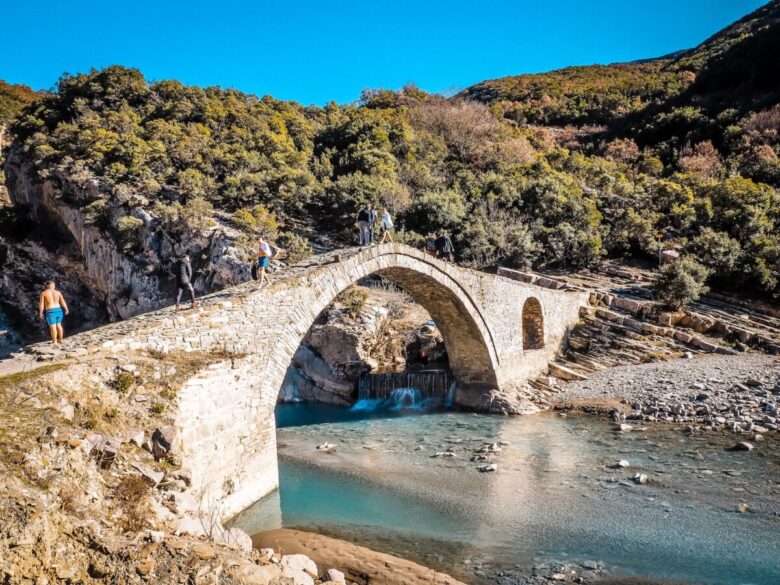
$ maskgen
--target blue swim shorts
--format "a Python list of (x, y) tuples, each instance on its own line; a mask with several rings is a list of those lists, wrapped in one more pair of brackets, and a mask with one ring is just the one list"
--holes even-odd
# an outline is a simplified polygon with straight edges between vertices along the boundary
[(265, 256), (263, 256), (258, 258), (258, 267), (263, 268), (267, 268), (269, 265), (269, 257)]
[(46, 321), (49, 326), (57, 325), (62, 323), (64, 315), (63, 309), (60, 307), (54, 307), (56, 308), (47, 309), (45, 312), (45, 317)]

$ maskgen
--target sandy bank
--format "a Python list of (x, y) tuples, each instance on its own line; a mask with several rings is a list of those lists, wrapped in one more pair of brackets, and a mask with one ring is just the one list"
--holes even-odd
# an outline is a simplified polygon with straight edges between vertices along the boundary
[(341, 540), (310, 532), (283, 528), (265, 532), (255, 535), (252, 540), (256, 548), (270, 547), (287, 554), (304, 554), (316, 562), (321, 572), (331, 567), (337, 567), (345, 573), (348, 582), (353, 582), (363, 585), (425, 585), (433, 584), (446, 585), (465, 585), (461, 582), (444, 573), (438, 572), (413, 562), (379, 552)]

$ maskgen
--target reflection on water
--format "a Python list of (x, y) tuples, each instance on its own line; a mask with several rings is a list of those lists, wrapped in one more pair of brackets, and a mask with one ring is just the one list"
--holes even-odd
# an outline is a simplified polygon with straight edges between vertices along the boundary
[[(614, 572), (715, 584), (780, 583), (778, 496), (779, 447), (771, 437), (750, 454), (727, 451), (735, 437), (688, 436), (667, 427), (645, 432), (620, 433), (608, 422), (585, 418), (533, 417), (506, 418), (457, 413), (410, 417), (356, 419), (343, 410), (326, 423), (279, 429), (281, 491), (253, 506), (238, 523), (252, 533), (282, 525), (317, 530), (464, 575), (473, 564), (526, 567), (552, 560), (599, 560)], [(480, 473), (471, 458), (485, 445), (496, 443), (502, 449), (489, 459), (499, 465), (496, 474)], [(326, 441), (338, 445), (334, 454), (319, 453), (314, 447)], [(639, 470), (653, 481), (641, 486), (630, 479)], [(319, 407), (298, 406), (298, 415), (308, 417)], [(625, 469), (611, 467), (622, 458), (632, 465)], [(746, 514), (735, 511), (744, 502), (751, 508)]]

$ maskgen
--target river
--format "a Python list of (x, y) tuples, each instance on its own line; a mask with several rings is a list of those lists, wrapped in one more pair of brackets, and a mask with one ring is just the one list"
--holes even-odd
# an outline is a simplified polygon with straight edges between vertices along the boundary
[[(251, 534), (283, 525), (320, 532), (432, 566), (470, 583), (507, 583), (563, 562), (600, 567), (612, 574), (721, 585), (780, 583), (780, 444), (770, 436), (749, 453), (727, 450), (743, 437), (684, 433), (681, 429), (662, 425), (620, 433), (612, 422), (589, 417), (552, 415), (505, 417), (449, 412), (410, 416), (364, 409), (335, 409), (317, 405), (282, 405), (277, 409), (281, 489), (249, 509), (236, 522)], [(486, 461), (471, 461), (487, 444), (498, 448)], [(480, 472), (477, 467), (493, 462), (498, 466), (496, 472)], [(315, 449), (325, 441), (336, 446), (332, 452)], [(650, 480), (642, 485), (632, 478), (639, 472)], [(616, 467), (620, 459), (629, 463), (629, 467)]]

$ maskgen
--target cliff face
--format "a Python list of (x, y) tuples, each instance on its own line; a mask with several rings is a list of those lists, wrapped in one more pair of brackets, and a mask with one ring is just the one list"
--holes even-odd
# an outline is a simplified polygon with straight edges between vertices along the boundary
[[(47, 243), (59, 240), (56, 251), (70, 251), (82, 268), (79, 281), (101, 305), (110, 320), (122, 319), (153, 310), (172, 302), (175, 289), (173, 270), (178, 257), (185, 252), (192, 256), (195, 275), (194, 289), (200, 294), (225, 287), (249, 279), (250, 273), (243, 252), (233, 245), (236, 234), (220, 226), (190, 234), (178, 241), (163, 226), (148, 203), (133, 206), (130, 216), (137, 220), (132, 236), (132, 246), (122, 249), (107, 228), (91, 219), (88, 210), (89, 202), (103, 199), (110, 202), (102, 212), (107, 225), (128, 213), (112, 188), (95, 179), (76, 180), (56, 170), (42, 178), (17, 149), (11, 148), (5, 167), (6, 184), (11, 201), (16, 208), (27, 212), (35, 229), (42, 232)], [(58, 280), (71, 278), (74, 267), (68, 267)]]

